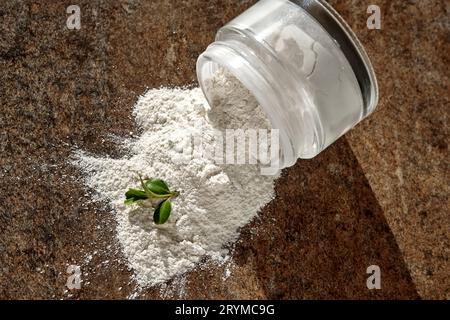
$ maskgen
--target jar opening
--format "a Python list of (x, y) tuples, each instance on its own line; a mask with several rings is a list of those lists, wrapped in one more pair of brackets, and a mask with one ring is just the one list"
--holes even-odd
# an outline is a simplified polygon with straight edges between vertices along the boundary
[(279, 157), (278, 170), (295, 164), (297, 158), (286, 130), (284, 130), (283, 121), (280, 117), (280, 113), (274, 112), (274, 108), (279, 102), (276, 97), (277, 95), (261, 75), (242, 55), (223, 43), (219, 42), (215, 42), (200, 56), (197, 62), (197, 77), (201, 88), (209, 104), (212, 105), (212, 94), (206, 85), (208, 79), (211, 79), (220, 68), (223, 68), (230, 72), (233, 76), (241, 82), (243, 86), (251, 92), (266, 115), (271, 124), (272, 128), (279, 130)]

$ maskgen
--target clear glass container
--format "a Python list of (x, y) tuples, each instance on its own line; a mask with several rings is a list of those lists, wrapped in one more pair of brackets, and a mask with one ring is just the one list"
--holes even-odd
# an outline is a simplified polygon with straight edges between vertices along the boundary
[(262, 0), (237, 17), (219, 30), (215, 40), (197, 60), (197, 74), (200, 85), (209, 102), (212, 95), (206, 83), (220, 67), (226, 68), (251, 91), (268, 117), (273, 128), (279, 129), (281, 155), (280, 168), (292, 166), (298, 158), (313, 158), (367, 116), (373, 112), (378, 102), (378, 88), (375, 75), (368, 57), (359, 41), (349, 27), (333, 8), (324, 1), (318, 0)]

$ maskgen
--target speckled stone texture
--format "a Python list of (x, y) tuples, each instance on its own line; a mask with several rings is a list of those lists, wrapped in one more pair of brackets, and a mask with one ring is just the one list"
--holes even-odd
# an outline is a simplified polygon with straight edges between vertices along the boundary
[[(449, 298), (449, 230), (448, 147), (449, 69), (449, 7), (446, 1), (366, 1), (358, 0), (330, 1), (354, 29), (365, 45), (374, 63), (381, 87), (380, 110), (315, 159), (303, 161), (284, 171), (276, 186), (277, 198), (263, 209), (260, 216), (242, 230), (240, 239), (233, 249), (233, 264), (218, 266), (206, 261), (195, 270), (162, 286), (137, 292), (115, 237), (115, 223), (111, 212), (102, 203), (92, 203), (80, 181), (80, 173), (66, 162), (75, 146), (99, 154), (118, 156), (113, 138), (137, 134), (131, 114), (133, 104), (146, 88), (164, 85), (195, 85), (195, 60), (213, 39), (218, 28), (251, 5), (255, 1), (138, 1), (14, 1), (0, 0), (0, 298), (65, 299), (144, 298), (289, 299), (302, 298), (351, 299), (386, 299)], [(72, 32), (65, 27), (67, 5), (79, 3), (82, 13), (82, 30)], [(379, 4), (383, 14), (382, 30), (366, 30), (367, 5)], [(366, 268), (374, 263), (382, 269), (382, 290), (368, 290), (366, 286)], [(68, 291), (66, 268), (72, 264), (82, 266), (82, 290)]]
[[(420, 294), (425, 298), (450, 298), (450, 267), (449, 263), (450, 247), (449, 157), (448, 146), (449, 137), (448, 116), (450, 105), (449, 93), (450, 5), (448, 1), (373, 1), (381, 6), (384, 19), (381, 31), (369, 31), (358, 27), (358, 21), (362, 21), (364, 12), (349, 18), (352, 27), (356, 29), (373, 61), (379, 82), (381, 99), (377, 112), (348, 134), (347, 138), (366, 176), (392, 230)], [(351, 16), (352, 8), (336, 0), (336, 8), (346, 16)], [(354, 6), (363, 5), (365, 1), (353, 1)]]

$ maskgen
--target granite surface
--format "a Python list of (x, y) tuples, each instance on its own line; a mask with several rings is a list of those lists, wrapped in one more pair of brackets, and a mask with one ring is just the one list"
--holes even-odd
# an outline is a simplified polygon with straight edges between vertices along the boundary
[[(143, 298), (262, 298), (387, 299), (450, 298), (448, 149), (449, 71), (449, 6), (447, 1), (361, 0), (330, 1), (356, 31), (373, 61), (380, 82), (381, 98), (379, 110), (316, 158), (308, 161), (300, 160), (295, 166), (284, 171), (276, 186), (277, 197), (261, 211), (260, 216), (242, 230), (240, 239), (233, 249), (233, 264), (219, 266), (207, 261), (192, 272), (163, 286), (138, 292), (115, 238), (115, 223), (110, 210), (90, 200), (80, 181), (80, 172), (66, 163), (75, 146), (99, 154), (118, 156), (113, 137), (137, 134), (131, 114), (132, 105), (147, 87), (195, 84), (195, 60), (213, 39), (216, 30), (255, 1), (138, 1), (77, 1), (82, 11), (82, 27), (79, 31), (66, 29), (66, 9), (73, 1), (12, 1), (0, 0), (0, 253), (0, 298), (64, 299)], [(82, 290), (69, 291), (65, 286), (67, 279), (66, 269), (70, 264), (82, 266)], [(378, 264), (382, 271), (382, 290), (368, 290), (366, 286), (366, 267)], [(382, 8), (382, 30), (366, 29), (367, 6), (374, 3)]]
[[(364, 14), (349, 19), (366, 45), (377, 73), (381, 96), (378, 111), (346, 136), (366, 176), (390, 226), (421, 296), (428, 298), (450, 298), (450, 274), (449, 255), (450, 218), (449, 157), (448, 147), (449, 137), (450, 85), (449, 81), (450, 23), (450, 3), (445, 1), (380, 2), (384, 18), (383, 29), (375, 32), (360, 29), (357, 22), (363, 19)], [(350, 8), (337, 3), (335, 7), (345, 15), (350, 15)]]

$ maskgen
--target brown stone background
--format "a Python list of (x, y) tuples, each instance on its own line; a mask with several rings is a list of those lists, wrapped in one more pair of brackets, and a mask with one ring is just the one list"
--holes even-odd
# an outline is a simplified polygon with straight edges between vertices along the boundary
[[(135, 297), (146, 298), (350, 299), (450, 299), (449, 266), (449, 182), (448, 147), (450, 4), (444, 0), (358, 0), (328, 1), (344, 16), (366, 47), (377, 73), (381, 91), (379, 110), (314, 160), (302, 161), (285, 171), (276, 186), (277, 198), (265, 208), (257, 219), (243, 229), (240, 240), (233, 249), (234, 264), (216, 267), (207, 261), (192, 272), (161, 287), (137, 292), (114, 236), (115, 224), (111, 213), (100, 204), (90, 202), (89, 194), (82, 188), (79, 172), (66, 162), (75, 146), (95, 153), (118, 156), (112, 137), (137, 134), (130, 111), (138, 96), (148, 87), (195, 84), (195, 60), (213, 39), (216, 30), (255, 1), (223, 0), (150, 1), (138, 0), (105, 1), (0, 0), (0, 299), (94, 299)], [(82, 30), (72, 32), (66, 28), (66, 7), (71, 4), (79, 4), (82, 11)], [(82, 266), (82, 290), (66, 291), (67, 266), (71, 264)], [(381, 266), (382, 290), (368, 290), (366, 286), (366, 268), (373, 264)], [(366, 29), (368, 4), (378, 4), (382, 10), (382, 30)], [(228, 279), (223, 276), (227, 268), (232, 271)]]

